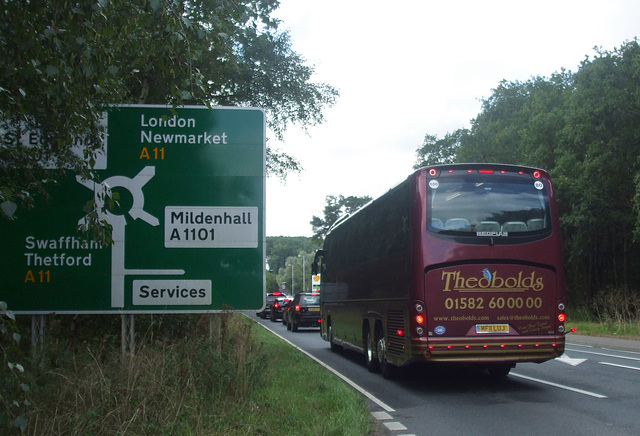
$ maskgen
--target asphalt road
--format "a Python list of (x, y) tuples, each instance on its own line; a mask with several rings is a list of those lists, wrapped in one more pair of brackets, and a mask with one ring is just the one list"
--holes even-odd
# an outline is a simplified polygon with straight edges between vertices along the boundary
[(371, 374), (366, 369), (361, 355), (347, 351), (336, 353), (330, 351), (328, 342), (322, 340), (317, 329), (301, 329), (295, 333), (287, 330), (282, 324), (256, 318), (254, 314), (252, 318), (340, 375), (366, 396), (372, 413), (389, 435), (560, 435), (640, 435), (640, 341), (628, 341), (612, 338), (596, 338), (574, 335), (567, 336), (566, 353), (560, 358), (541, 364), (519, 364), (506, 378), (495, 380), (482, 371), (454, 370), (422, 366), (408, 369), (393, 380), (386, 380), (379, 374)]

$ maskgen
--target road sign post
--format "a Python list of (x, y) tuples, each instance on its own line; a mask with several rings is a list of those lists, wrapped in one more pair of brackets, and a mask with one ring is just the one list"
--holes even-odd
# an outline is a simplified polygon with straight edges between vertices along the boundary
[[(81, 179), (70, 172), (51, 193), (50, 204), (39, 204), (32, 211), (17, 211), (15, 220), (3, 222), (0, 227), (2, 246), (0, 272), (3, 281), (0, 296), (15, 313), (189, 313), (259, 309), (264, 303), (265, 276), (264, 217), (265, 187), (265, 118), (262, 110), (250, 108), (169, 107), (139, 105), (112, 107), (107, 112), (106, 157), (95, 167), (102, 184)], [(91, 241), (83, 241), (76, 228), (85, 218), (84, 204), (93, 199), (101, 207), (105, 190), (119, 193), (119, 205), (100, 217), (112, 227), (113, 245), (106, 247)]]

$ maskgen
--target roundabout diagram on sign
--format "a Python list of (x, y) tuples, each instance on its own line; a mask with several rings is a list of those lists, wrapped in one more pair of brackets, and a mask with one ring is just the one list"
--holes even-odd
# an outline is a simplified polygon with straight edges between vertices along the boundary
[[(155, 174), (155, 167), (146, 165), (133, 179), (123, 176), (112, 176), (108, 178), (101, 184), (80, 178), (76, 175), (76, 180), (81, 184), (94, 192), (94, 200), (100, 217), (112, 226), (112, 234), (113, 242), (111, 260), (111, 308), (118, 308), (124, 307), (125, 276), (132, 275), (182, 275), (186, 272), (181, 269), (125, 269), (125, 239), (126, 219), (125, 215), (116, 215), (104, 210), (104, 197), (102, 193), (107, 189), (119, 187), (127, 189), (131, 194), (134, 202), (128, 213), (133, 219), (139, 219), (154, 227), (159, 225), (159, 220), (144, 210), (144, 199), (143, 188)], [(86, 225), (86, 217), (79, 221), (80, 225)]]

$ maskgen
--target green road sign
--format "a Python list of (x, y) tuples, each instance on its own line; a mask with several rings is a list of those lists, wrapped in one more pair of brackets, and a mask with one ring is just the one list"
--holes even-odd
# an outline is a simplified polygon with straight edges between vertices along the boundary
[[(0, 275), (0, 300), (7, 302), (8, 308), (18, 313), (141, 313), (178, 312), (183, 313), (258, 309), (264, 305), (265, 273), (265, 116), (260, 109), (188, 107), (172, 109), (162, 106), (116, 106), (107, 111), (106, 155), (95, 164), (102, 184), (83, 180), (71, 173), (52, 191), (52, 200), (29, 211), (18, 211), (14, 220), (0, 223), (1, 254)], [(119, 193), (119, 205), (102, 216), (113, 228), (113, 245), (104, 248), (94, 242), (84, 242), (76, 229), (85, 219), (84, 205), (93, 198), (101, 206), (105, 189)]]

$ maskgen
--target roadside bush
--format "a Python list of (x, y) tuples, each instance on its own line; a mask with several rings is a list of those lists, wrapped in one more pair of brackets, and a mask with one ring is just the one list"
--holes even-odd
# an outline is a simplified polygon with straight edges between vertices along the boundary
[(18, 363), (25, 359), (19, 348), (21, 337), (13, 313), (7, 310), (6, 302), (0, 302), (0, 326), (0, 346), (2, 357), (0, 364), (0, 429), (5, 429), (1, 433), (25, 431), (27, 421), (25, 416), (31, 405), (28, 395), (29, 391), (29, 386), (25, 372), (24, 364)]
[(178, 323), (191, 324), (191, 334), (188, 328), (179, 328), (181, 340), (164, 340), (161, 334), (162, 317), (151, 323), (147, 318), (147, 329), (137, 341), (134, 355), (122, 356), (119, 347), (110, 342), (93, 344), (85, 342), (75, 350), (62, 353), (56, 359), (57, 365), (41, 371), (38, 378), (38, 388), (34, 390), (34, 410), (29, 416), (27, 433), (35, 435), (91, 434), (95, 435), (134, 434), (138, 435), (167, 434), (215, 434), (215, 423), (225, 412), (247, 398), (246, 393), (256, 384), (258, 369), (262, 362), (259, 347), (252, 339), (250, 325), (228, 314), (216, 314), (220, 322), (215, 344), (209, 340), (209, 315), (201, 317), (192, 316), (190, 321), (183, 319)]
[(627, 290), (618, 288), (608, 288), (599, 292), (594, 299), (592, 306), (599, 322), (610, 323), (608, 322), (619, 323), (635, 323), (640, 322), (640, 297), (637, 292)]

